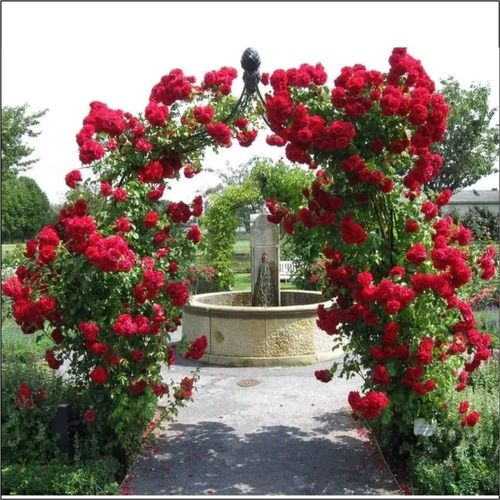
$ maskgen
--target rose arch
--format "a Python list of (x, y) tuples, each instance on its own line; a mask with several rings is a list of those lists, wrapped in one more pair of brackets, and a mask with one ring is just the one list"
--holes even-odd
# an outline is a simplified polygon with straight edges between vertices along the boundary
[[(179, 386), (168, 386), (161, 377), (160, 364), (175, 362), (168, 335), (181, 323), (181, 310), (190, 298), (186, 270), (203, 235), (194, 220), (203, 213), (202, 198), (164, 204), (162, 197), (170, 182), (182, 175), (190, 179), (201, 170), (204, 150), (251, 145), (263, 121), (270, 129), (267, 144), (285, 149), (286, 157), (315, 171), (315, 181), (302, 189), (303, 207), (294, 213), (278, 199), (267, 200), (269, 219), (293, 235), (299, 225), (321, 235), (324, 241), (323, 294), (334, 302), (331, 308), (318, 307), (318, 324), (335, 343), (346, 345), (341, 375), (361, 374), (364, 380), (363, 393), (350, 392), (349, 403), (356, 416), (369, 419), (392, 434), (394, 441), (411, 440), (414, 418), (439, 419), (442, 412), (453, 411), (464, 426), (473, 426), (480, 416), (472, 409), (463, 415), (444, 406), (450, 385), (462, 391), (471, 372), (490, 356), (490, 336), (477, 330), (466, 287), (475, 272), (487, 280), (495, 274), (495, 251), (492, 246), (479, 256), (470, 250), (471, 231), (447, 217), (439, 217), (440, 207), (447, 203), (452, 192), (430, 193), (421, 189), (438, 174), (443, 160), (432, 151), (432, 145), (444, 137), (448, 107), (420, 63), (400, 47), (391, 53), (387, 74), (358, 65), (343, 68), (329, 89), (327, 75), (321, 63), (259, 75), (260, 60), (255, 50), (247, 49), (242, 58), (244, 89), (239, 100), (230, 94), (237, 70), (227, 67), (206, 73), (200, 84), (176, 68), (154, 85), (142, 117), (94, 101), (76, 137), (82, 168), (91, 168), (95, 178), (84, 181), (78, 169), (65, 176), (71, 190), (57, 222), (44, 228), (26, 244), (25, 260), (3, 285), (3, 293), (12, 299), (14, 317), (26, 335), (41, 331), (52, 338), (55, 347), (46, 351), (47, 364), (56, 371), (68, 359), (70, 377), (81, 390), (89, 391), (88, 408), (102, 432), (126, 455), (134, 451), (159, 397), (169, 395), (169, 415), (191, 397), (195, 377), (183, 379)], [(181, 355), (199, 360), (207, 344), (202, 331), (199, 339), (186, 346)], [(318, 380), (330, 382), (336, 369), (316, 371)]]

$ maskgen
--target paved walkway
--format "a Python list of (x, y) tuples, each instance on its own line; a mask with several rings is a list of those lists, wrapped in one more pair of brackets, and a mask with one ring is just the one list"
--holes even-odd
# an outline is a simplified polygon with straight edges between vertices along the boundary
[[(313, 375), (314, 370), (329, 367), (331, 363), (327, 362), (315, 366), (272, 368), (232, 368), (203, 365), (194, 401), (180, 411), (176, 421), (167, 425), (165, 430), (157, 430), (154, 445), (137, 459), (124, 483), (123, 493), (141, 495), (401, 495), (400, 491), (377, 449), (358, 425), (352, 420), (346, 407), (348, 392), (360, 386), (360, 379), (343, 380), (337, 379), (327, 384), (316, 381)], [(167, 380), (177, 381), (193, 372), (199, 363), (182, 360), (163, 376)]]

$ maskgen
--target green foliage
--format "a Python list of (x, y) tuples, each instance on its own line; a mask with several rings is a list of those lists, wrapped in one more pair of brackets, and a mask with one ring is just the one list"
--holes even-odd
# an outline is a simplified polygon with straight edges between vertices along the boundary
[(491, 307), (493, 308), (478, 310), (475, 314), (476, 318), (476, 322), (477, 328), (481, 331), (488, 333), (492, 339), (492, 347), (498, 349), (500, 348), (500, 322), (499, 311), (498, 307)]
[[(297, 166), (291, 166), (282, 161), (274, 162), (266, 158), (254, 158), (241, 167), (246, 176), (239, 176), (237, 169), (231, 177), (231, 184), (225, 189), (209, 197), (208, 208), (201, 222), (205, 233), (204, 262), (214, 267), (218, 273), (215, 281), (217, 290), (225, 290), (234, 285), (233, 249), (236, 239), (236, 229), (247, 221), (256, 207), (262, 207), (264, 200), (279, 198), (291, 209), (298, 209), (302, 201), (301, 188), (312, 180), (314, 174)], [(305, 236), (303, 240), (296, 243), (286, 235), (282, 235), (286, 258), (293, 254), (297, 269), (307, 269), (308, 265), (316, 261), (320, 250), (318, 246), (310, 243), (312, 239)]]
[(36, 336), (23, 334), (18, 326), (11, 317), (3, 317), (1, 346), (2, 344), (2, 363), (25, 363), (30, 365), (36, 363), (43, 357), (45, 350), (53, 345), (53, 341), (42, 334)]
[(4, 175), (15, 176), (18, 172), (23, 171), (31, 167), (39, 159), (30, 159), (30, 157), (35, 150), (26, 143), (26, 139), (36, 137), (41, 133), (34, 129), (40, 124), (39, 119), (46, 115), (47, 109), (30, 114), (28, 114), (28, 104), (20, 106), (6, 106), (2, 107), (1, 157), (2, 163), (2, 168)]
[(412, 479), (415, 494), (426, 495), (498, 495), (499, 491), (498, 477), (499, 463), (499, 441), (498, 428), (499, 408), (498, 389), (499, 379), (498, 362), (489, 361), (484, 367), (473, 374), (470, 386), (465, 392), (449, 394), (449, 407), (458, 407), (459, 401), (468, 400), (471, 408), (480, 412), (480, 423), (473, 428), (460, 426), (457, 412), (442, 423), (433, 437), (419, 437), (409, 464), (409, 471)]
[(204, 231), (204, 251), (203, 260), (205, 264), (214, 267), (217, 271), (214, 281), (216, 290), (227, 290), (234, 282), (234, 273), (232, 267), (233, 248), (236, 238), (236, 231), (241, 222), (236, 211), (243, 206), (250, 204), (259, 200), (259, 194), (255, 186), (249, 183), (239, 186), (229, 186), (223, 193), (209, 197), (209, 207), (200, 221)]
[(22, 177), (6, 177), (2, 183), (2, 241), (23, 241), (33, 237), (41, 228), (44, 224), (48, 223), (51, 212), (50, 204), (46, 195), (32, 178)]
[(2, 468), (2, 493), (14, 495), (117, 495), (119, 486), (115, 479), (119, 466), (118, 462), (112, 456), (79, 464), (67, 464), (56, 462), (47, 464), (7, 465)]
[(462, 223), (472, 231), (475, 240), (488, 241), (499, 241), (500, 217), (500, 213), (498, 212), (494, 213), (483, 207), (479, 206), (474, 206), (467, 211), (460, 219)]
[(444, 140), (435, 146), (434, 150), (443, 156), (443, 166), (438, 176), (429, 184), (429, 188), (439, 191), (449, 188), (454, 192), (471, 185), (481, 178), (496, 171), (495, 164), (498, 153), (499, 133), (497, 125), (489, 125), (497, 109), (490, 109), (488, 101), (490, 89), (487, 85), (473, 84), (467, 89), (463, 89), (456, 80), (450, 77), (446, 80), (442, 80), (440, 92), (444, 95), (450, 109), (447, 124), (447, 129)]
[[(56, 405), (71, 402), (76, 402), (77, 395), (73, 388), (60, 377), (56, 376), (46, 367), (26, 357), (26, 352), (21, 350), (18, 358), (11, 346), (2, 346), (2, 421), (2, 460), (6, 463), (18, 464), (35, 463), (45, 463), (55, 458), (61, 459), (62, 455), (56, 445), (56, 441), (50, 430), (50, 422), (55, 413)], [(26, 383), (30, 388), (32, 392), (33, 405), (31, 409), (20, 406), (15, 402), (20, 383)], [(40, 398), (37, 392), (42, 387), (46, 397)], [(9, 348), (13, 350), (7, 356), (4, 351)]]

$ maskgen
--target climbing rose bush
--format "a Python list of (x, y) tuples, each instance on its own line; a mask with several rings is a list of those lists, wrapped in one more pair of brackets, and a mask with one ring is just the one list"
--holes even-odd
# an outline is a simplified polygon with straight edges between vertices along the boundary
[[(53, 340), (54, 347), (46, 351), (45, 359), (50, 369), (57, 370), (66, 362), (69, 376), (78, 387), (89, 392), (91, 404), (82, 418), (100, 428), (104, 436), (128, 456), (136, 450), (159, 397), (168, 398), (167, 408), (170, 414), (191, 397), (198, 374), (184, 379), (178, 387), (165, 383), (161, 373), (162, 362), (170, 366), (175, 359), (169, 336), (181, 323), (181, 310), (190, 298), (189, 270), (202, 235), (196, 223), (204, 210), (201, 196), (186, 201), (166, 202), (161, 198), (181, 176), (191, 178), (199, 172), (204, 149), (230, 146), (233, 136), (247, 147), (253, 134), (251, 121), (238, 116), (228, 120), (228, 110), (233, 107), (234, 99), (229, 93), (237, 71), (226, 67), (206, 74), (201, 84), (196, 85), (195, 78), (176, 69), (164, 76), (153, 87), (143, 115), (136, 116), (120, 109), (112, 109), (102, 102), (94, 101), (76, 137), (82, 167), (71, 171), (64, 177), (70, 191), (56, 223), (42, 228), (36, 238), (26, 243), (25, 261), (18, 267), (14, 276), (3, 283), (3, 294), (12, 298), (14, 318), (25, 334), (45, 334)], [(207, 338), (200, 331), (200, 338), (179, 349), (186, 358), (199, 359), (207, 347)], [(82, 168), (91, 168), (93, 176), (83, 181)], [(241, 140), (241, 132), (249, 133)]]
[[(472, 409), (465, 415), (446, 405), (447, 396), (454, 386), (458, 392), (466, 388), (468, 376), (491, 356), (491, 336), (477, 330), (473, 312), (464, 288), (476, 274), (487, 281), (495, 275), (497, 253), (492, 245), (480, 256), (469, 247), (473, 235), (470, 230), (439, 214), (440, 208), (450, 200), (451, 190), (430, 194), (422, 188), (440, 172), (443, 158), (432, 151), (432, 145), (443, 139), (449, 107), (420, 63), (400, 47), (391, 53), (388, 73), (371, 70), (360, 64), (342, 68), (331, 89), (326, 84), (327, 78), (321, 66), (301, 65), (298, 69), (277, 70), (269, 76), (270, 90), (265, 96), (267, 116), (273, 133), (267, 137), (268, 144), (284, 148), (288, 160), (306, 165), (317, 173), (314, 182), (303, 189), (304, 205), (295, 213), (276, 199), (267, 200), (270, 221), (283, 224), (285, 231), (293, 235), (299, 225), (319, 234), (324, 241), (324, 264), (321, 276), (323, 292), (333, 305), (318, 307), (318, 326), (346, 351), (341, 375), (360, 374), (364, 380), (363, 393), (351, 392), (348, 400), (354, 414), (390, 431), (395, 443), (411, 439), (415, 418), (438, 419), (443, 411), (456, 411), (457, 426), (473, 426), (480, 416)], [(331, 382), (336, 366), (329, 370), (318, 370), (314, 375), (322, 382)]]

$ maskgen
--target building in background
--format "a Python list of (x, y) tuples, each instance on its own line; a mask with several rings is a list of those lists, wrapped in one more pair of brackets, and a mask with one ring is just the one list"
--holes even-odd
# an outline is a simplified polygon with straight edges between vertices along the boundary
[(447, 213), (452, 212), (457, 212), (463, 216), (470, 209), (474, 207), (481, 207), (495, 214), (499, 213), (500, 209), (500, 197), (498, 189), (496, 188), (489, 190), (465, 190), (455, 193), (448, 204), (443, 208), (443, 212)]

